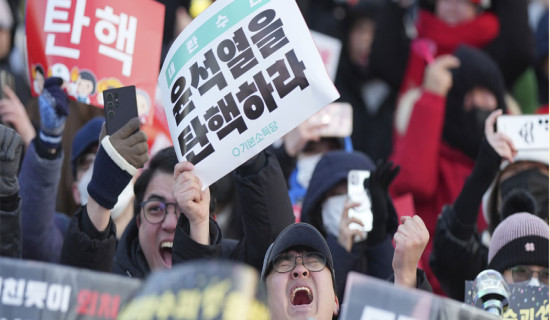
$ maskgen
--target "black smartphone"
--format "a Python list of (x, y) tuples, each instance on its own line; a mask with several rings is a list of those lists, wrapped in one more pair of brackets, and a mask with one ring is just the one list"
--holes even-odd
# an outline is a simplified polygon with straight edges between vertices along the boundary
[(111, 135), (122, 127), (132, 118), (138, 117), (138, 113), (136, 97), (136, 90), (134, 85), (125, 87), (103, 90), (104, 104), (104, 108), (107, 134)]

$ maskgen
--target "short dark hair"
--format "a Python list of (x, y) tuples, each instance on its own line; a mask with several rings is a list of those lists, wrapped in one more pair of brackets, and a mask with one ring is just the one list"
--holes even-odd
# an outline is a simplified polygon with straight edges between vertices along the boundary
[(158, 172), (172, 174), (175, 166), (178, 162), (177, 156), (173, 147), (168, 147), (161, 150), (154, 155), (150, 162), (149, 166), (141, 174), (136, 181), (134, 188), (134, 192), (135, 196), (134, 201), (134, 215), (138, 216), (141, 208), (140, 205), (144, 199), (145, 191), (153, 176)]
[(93, 86), (92, 93), (95, 93), (96, 87), (96, 79), (94, 75), (89, 71), (84, 70), (79, 73), (79, 75), (82, 79), (87, 80), (92, 82)]

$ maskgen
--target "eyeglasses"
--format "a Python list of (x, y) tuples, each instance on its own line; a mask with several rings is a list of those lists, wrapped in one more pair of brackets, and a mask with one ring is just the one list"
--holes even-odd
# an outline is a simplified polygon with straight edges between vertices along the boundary
[(549, 268), (542, 269), (544, 270), (536, 271), (532, 270), (526, 266), (517, 266), (509, 269), (511, 271), (514, 282), (522, 282), (527, 281), (531, 279), (534, 273), (538, 273), (538, 280), (543, 283), (548, 285), (549, 281)]
[(152, 224), (157, 224), (162, 223), (165, 219), (170, 207), (173, 207), (172, 213), (173, 211), (178, 219), (181, 214), (181, 210), (176, 203), (167, 203), (161, 200), (155, 199), (150, 199), (140, 204), (143, 210), (146, 221)]
[(275, 271), (281, 273), (285, 273), (290, 271), (294, 269), (297, 264), (298, 257), (302, 258), (301, 259), (301, 264), (308, 270), (314, 272), (320, 271), (324, 268), (326, 264), (326, 260), (325, 256), (320, 253), (314, 252), (309, 252), (302, 255), (291, 253), (284, 253), (277, 256), (275, 258), (273, 261), (273, 266)]

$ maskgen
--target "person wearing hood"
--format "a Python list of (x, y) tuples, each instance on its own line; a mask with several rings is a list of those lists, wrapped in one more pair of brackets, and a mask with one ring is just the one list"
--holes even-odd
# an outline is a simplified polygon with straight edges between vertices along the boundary
[[(534, 45), (534, 38), (530, 28), (528, 19), (527, 0), (421, 0), (417, 1), (400, 0), (396, 1), (387, 1), (382, 11), (376, 36), (380, 43), (374, 43), (379, 50), (373, 53), (373, 63), (378, 66), (380, 61), (383, 68), (377, 68), (384, 76), (395, 80), (400, 79), (400, 93), (405, 92), (409, 89), (418, 87), (422, 85), (425, 69), (432, 59), (447, 54), (452, 54), (460, 45), (468, 45), (483, 50), (493, 58), (503, 75), (507, 89), (511, 90), (517, 81), (530, 65), (535, 54)], [(394, 66), (384, 63), (384, 59), (392, 61)], [(417, 10), (411, 9), (412, 4), (417, 4)], [(414, 15), (415, 19), (410, 18)]]
[[(392, 181), (399, 172), (399, 168), (392, 167), (392, 163), (381, 163), (378, 167), (364, 154), (358, 151), (348, 152), (342, 150), (328, 152), (318, 162), (313, 173), (310, 184), (303, 202), (301, 221), (309, 223), (319, 230), (326, 240), (332, 254), (335, 258), (334, 273), (338, 297), (342, 300), (348, 271), (356, 271), (382, 279), (386, 279), (391, 276), (392, 259), (394, 251), (391, 240), (398, 227), (397, 215), (387, 191)], [(360, 205), (349, 201), (347, 189), (348, 174), (350, 170), (369, 170), (371, 174), (366, 187), (371, 198), (373, 221), (373, 229), (366, 234), (349, 225), (355, 223), (364, 224), (349, 214), (349, 209)]]
[(134, 118), (111, 136), (104, 136), (105, 128), (103, 124), (100, 146), (94, 161), (92, 176), (87, 188), (89, 196), (87, 204), (79, 209), (72, 218), (63, 246), (61, 261), (66, 265), (119, 274), (143, 279), (152, 271), (172, 268), (172, 264), (193, 259), (228, 258), (245, 262), (260, 269), (265, 251), (271, 242), (282, 229), (293, 222), (292, 210), (281, 171), (276, 158), (266, 152), (261, 152), (234, 171), (238, 199), (243, 209), (244, 238), (240, 241), (223, 239), (219, 226), (210, 215), (210, 188), (203, 190), (201, 180), (192, 172), (193, 164), (185, 161), (179, 163), (173, 147), (168, 147), (155, 154), (148, 166), (138, 177), (134, 186), (134, 215), (118, 243), (116, 237), (116, 228), (110, 215), (117, 198), (138, 168), (147, 162), (147, 146), (145, 133), (139, 130), (139, 119)]
[[(314, 227), (307, 223), (295, 223), (284, 229), (270, 246), (265, 255), (260, 280), (266, 291), (269, 309), (273, 320), (310, 319), (326, 320), (334, 319), (338, 316), (342, 299), (337, 296), (338, 284), (335, 277), (337, 261), (323, 235)], [(404, 217), (398, 231), (395, 235), (396, 249), (393, 258), (393, 276), (388, 280), (401, 287), (414, 288), (431, 291), (429, 283), (424, 278), (418, 277), (421, 272), (416, 267), (418, 260), (427, 240), (427, 234), (424, 224), (418, 216)]]
[[(70, 219), (68, 215), (56, 211), (56, 198), (61, 176), (64, 154), (61, 144), (66, 122), (70, 109), (68, 98), (62, 87), (62, 79), (54, 77), (46, 79), (44, 90), (38, 100), (40, 105), (41, 123), (39, 134), (33, 139), (24, 156), (20, 174), (21, 195), (25, 200), (22, 204), (22, 231), (23, 249), (22, 256), (26, 259), (58, 263), (60, 257), (64, 239)], [(73, 176), (73, 200), (82, 205), (86, 205), (88, 197), (87, 186), (90, 180), (93, 169), (93, 161), (98, 149), (99, 137), (104, 118), (97, 116), (84, 125), (76, 134), (72, 142), (71, 159), (71, 164)], [(114, 220), (120, 230), (124, 230), (128, 220), (132, 217), (133, 184), (129, 183), (115, 205), (111, 213)]]
[[(460, 46), (453, 55), (445, 55), (434, 60), (428, 67), (422, 88), (409, 92), (401, 101), (396, 112), (394, 152), (390, 158), (402, 168), (390, 189), (393, 196), (412, 194), (415, 209), (423, 219), (431, 235), (433, 236), (438, 215), (445, 204), (452, 203), (460, 193), (466, 179), (472, 171), (484, 135), (485, 121), (490, 113), (498, 109), (505, 113), (506, 109), (504, 101), (504, 82), (497, 66), (488, 55), (479, 50), (465, 46)], [(421, 262), (436, 293), (442, 293), (435, 277), (429, 268), (428, 260), (432, 245), (430, 241)], [(478, 222), (480, 231), (487, 227), (481, 217)]]
[(370, 0), (362, 0), (354, 5), (350, 5), (344, 24), (346, 32), (343, 43), (335, 84), (341, 95), (340, 100), (351, 104), (353, 109), (353, 131), (351, 135), (351, 139), (354, 150), (362, 151), (373, 159), (387, 159), (392, 150), (392, 124), (397, 95), (398, 91), (378, 75), (370, 59), (371, 52), (377, 49), (373, 45), (379, 10), (382, 1)]

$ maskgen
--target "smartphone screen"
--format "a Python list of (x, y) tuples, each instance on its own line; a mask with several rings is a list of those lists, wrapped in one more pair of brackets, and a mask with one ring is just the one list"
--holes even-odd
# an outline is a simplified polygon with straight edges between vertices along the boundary
[(129, 120), (138, 116), (136, 92), (135, 85), (123, 87), (103, 90), (104, 104), (104, 108), (107, 134), (111, 135), (125, 125)]
[(355, 223), (350, 224), (350, 228), (368, 232), (372, 230), (373, 219), (370, 196), (364, 186), (366, 181), (370, 176), (370, 171), (364, 170), (350, 170), (348, 174), (348, 196), (351, 202), (355, 202), (360, 203), (360, 206), (349, 209), (348, 215), (351, 217), (355, 217), (363, 222), (363, 227)]

